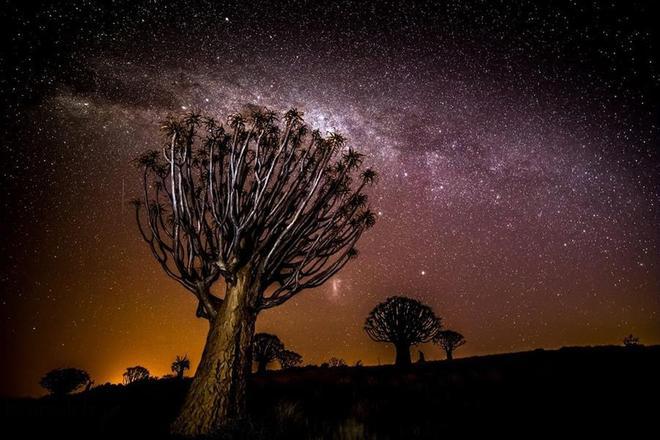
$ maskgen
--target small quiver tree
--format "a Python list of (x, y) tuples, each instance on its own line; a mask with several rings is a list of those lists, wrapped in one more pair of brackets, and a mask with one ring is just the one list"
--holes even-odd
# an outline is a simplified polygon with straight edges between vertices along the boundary
[(266, 371), (268, 364), (276, 360), (280, 355), (284, 349), (284, 345), (276, 335), (265, 333), (259, 333), (254, 336), (253, 348), (252, 351), (253, 361), (257, 363), (257, 372), (262, 373)]
[(328, 367), (333, 368), (344, 367), (347, 365), (344, 359), (339, 358), (335, 357), (333, 357), (329, 359), (327, 363)]
[(73, 392), (91, 383), (91, 380), (89, 374), (83, 370), (75, 368), (58, 368), (50, 371), (43, 376), (39, 382), (42, 387), (49, 391), (50, 394), (54, 396), (62, 396)]
[(442, 330), (435, 336), (433, 341), (441, 347), (445, 351), (447, 360), (452, 360), (454, 351), (458, 348), (462, 346), (467, 342), (464, 338), (463, 335), (458, 332), (451, 330)]
[(171, 366), (171, 371), (175, 373), (177, 378), (182, 379), (184, 376), (185, 370), (190, 370), (190, 361), (186, 354), (182, 357), (177, 355)]
[(297, 367), (301, 365), (303, 360), (302, 356), (294, 351), (285, 349), (278, 354), (277, 359), (279, 362), (282, 369), (287, 369)]
[(132, 367), (128, 367), (123, 374), (123, 380), (124, 384), (131, 384), (142, 381), (146, 380), (150, 377), (150, 373), (148, 369), (140, 365)]
[(640, 339), (632, 334), (630, 334), (623, 339), (623, 343), (625, 347), (639, 347), (643, 344), (640, 343)]
[(414, 299), (400, 296), (393, 296), (376, 306), (370, 313), (365, 322), (364, 329), (370, 338), (375, 341), (392, 343), (396, 351), (396, 357), (395, 366), (406, 366), (411, 364), (410, 346), (430, 341), (440, 329), (441, 321), (434, 313), (431, 308)]

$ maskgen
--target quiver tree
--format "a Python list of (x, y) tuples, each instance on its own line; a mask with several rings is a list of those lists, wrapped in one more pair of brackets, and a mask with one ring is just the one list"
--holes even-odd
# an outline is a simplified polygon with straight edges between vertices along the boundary
[(282, 369), (287, 369), (297, 367), (301, 365), (303, 360), (302, 356), (294, 351), (285, 349), (278, 354), (277, 359)]
[(395, 365), (404, 366), (411, 364), (410, 351), (410, 346), (430, 341), (440, 329), (440, 320), (434, 313), (431, 308), (414, 299), (394, 295), (375, 307), (370, 313), (365, 322), (364, 329), (371, 339), (378, 342), (387, 342), (395, 345), (396, 355)]
[(71, 393), (84, 386), (92, 383), (89, 375), (86, 371), (75, 368), (58, 368), (50, 371), (43, 376), (39, 383), (42, 387), (48, 390), (53, 396), (62, 396)]
[[(244, 416), (246, 378), (250, 371), (251, 348), (256, 317), (260, 311), (283, 303), (304, 289), (320, 286), (358, 254), (354, 246), (363, 232), (374, 224), (376, 216), (368, 209), (365, 191), (375, 180), (377, 174), (369, 169), (361, 170), (363, 156), (347, 147), (343, 136), (333, 133), (324, 137), (316, 130), (312, 131), (303, 123), (302, 114), (294, 109), (287, 112), (280, 124), (274, 112), (256, 110), (249, 115), (234, 114), (224, 126), (213, 119), (194, 114), (169, 119), (162, 125), (166, 141), (160, 150), (146, 152), (136, 161), (142, 172), (143, 198), (134, 202), (140, 233), (166, 274), (190, 291), (198, 303), (197, 316), (208, 319), (210, 327), (203, 355), (180, 413), (172, 427), (173, 433), (190, 436), (208, 434)], [(210, 289), (218, 279), (224, 287), (224, 295)]]
[(445, 351), (447, 360), (453, 360), (453, 352), (458, 348), (463, 345), (467, 342), (464, 338), (464, 336), (458, 332), (451, 330), (444, 330), (439, 332), (434, 338), (433, 341), (441, 347)]
[(346, 367), (346, 363), (343, 359), (339, 358), (333, 357), (328, 360), (327, 364), (329, 368)]
[(275, 361), (284, 349), (284, 345), (276, 335), (265, 333), (257, 333), (254, 337), (252, 353), (253, 361), (257, 363), (257, 371), (260, 373), (265, 372), (269, 363)]
[(123, 380), (124, 384), (130, 384), (146, 380), (150, 377), (150, 373), (148, 369), (142, 366), (135, 366), (133, 367), (128, 367), (123, 374)]
[(177, 378), (182, 379), (184, 376), (185, 370), (190, 370), (190, 361), (186, 354), (182, 357), (177, 355), (171, 366), (171, 371), (176, 373)]
[(629, 347), (639, 347), (643, 344), (641, 344), (639, 338), (632, 334), (628, 335), (628, 336), (624, 337), (623, 342), (624, 346)]

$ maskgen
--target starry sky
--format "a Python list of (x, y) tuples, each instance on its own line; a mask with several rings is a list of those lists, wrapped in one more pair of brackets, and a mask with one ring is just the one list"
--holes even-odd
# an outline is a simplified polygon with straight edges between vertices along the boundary
[[(379, 221), (359, 242), (360, 256), (321, 288), (303, 292), (290, 301), (259, 316), (257, 330), (275, 333), (309, 363), (320, 363), (334, 356), (371, 365), (393, 362), (393, 347), (371, 341), (361, 328), (371, 307), (395, 293), (417, 298), (432, 306), (447, 327), (461, 331), (469, 342), (456, 355), (462, 356), (576, 345), (617, 344), (630, 332), (647, 344), (660, 343), (660, 182), (659, 119), (660, 85), (658, 11), (645, 1), (538, 1), (352, 2), (196, 2), (194, 6), (156, 1), (119, 1), (111, 2), (75, 1), (29, 9), (25, 2), (3, 2), (3, 40), (9, 43), (0, 60), (1, 115), (0, 330), (0, 395), (39, 395), (38, 379), (52, 367), (73, 366), (88, 370), (96, 382), (119, 381), (125, 368), (140, 363), (157, 375), (167, 374), (174, 356), (187, 354), (196, 366), (209, 324), (194, 317), (196, 305), (191, 294), (166, 277), (139, 236), (128, 201), (138, 192), (139, 176), (131, 162), (141, 151), (160, 145), (159, 123), (166, 115), (195, 109), (221, 118), (252, 103), (281, 111), (297, 106), (307, 123), (324, 131), (341, 131), (382, 176), (370, 197)], [(439, 347), (423, 345), (427, 360), (443, 358)]]

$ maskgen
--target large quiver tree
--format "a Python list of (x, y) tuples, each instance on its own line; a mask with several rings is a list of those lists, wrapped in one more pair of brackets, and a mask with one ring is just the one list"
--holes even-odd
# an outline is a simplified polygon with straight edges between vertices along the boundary
[(410, 346), (430, 341), (437, 333), (441, 327), (440, 319), (435, 315), (431, 308), (414, 299), (400, 296), (388, 297), (385, 302), (378, 304), (370, 313), (365, 322), (364, 329), (370, 338), (378, 342), (387, 342), (395, 345), (396, 355), (395, 365), (400, 366), (406, 366), (411, 364), (410, 351)]
[[(141, 234), (165, 272), (191, 292), (198, 302), (197, 315), (209, 320), (210, 328), (202, 358), (179, 416), (172, 427), (174, 433), (190, 436), (207, 434), (244, 416), (246, 378), (250, 370), (251, 349), (256, 317), (260, 310), (280, 305), (304, 289), (320, 286), (357, 254), (355, 244), (363, 232), (374, 224), (375, 216), (367, 207), (366, 188), (375, 181), (376, 174), (369, 169), (361, 170), (362, 156), (346, 146), (343, 136), (334, 133), (324, 137), (317, 131), (310, 131), (297, 110), (289, 110), (279, 124), (274, 112), (264, 111), (232, 115), (225, 126), (196, 114), (168, 119), (163, 125), (166, 141), (160, 150), (146, 152), (137, 161), (143, 172), (144, 200), (134, 202)], [(224, 296), (213, 292), (211, 288), (217, 280), (223, 280)]]

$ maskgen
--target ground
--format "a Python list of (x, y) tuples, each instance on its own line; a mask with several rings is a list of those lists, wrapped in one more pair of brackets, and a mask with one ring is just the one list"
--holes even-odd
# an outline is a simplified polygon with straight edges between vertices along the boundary
[[(322, 368), (307, 367), (252, 376), (249, 393), (250, 420), (225, 438), (266, 439), (433, 439), (466, 434), (517, 435), (534, 438), (552, 435), (573, 436), (577, 434), (621, 433), (626, 438), (646, 437), (655, 430), (660, 412), (660, 346), (646, 347), (579, 347), (548, 351), (543, 350), (424, 363), (402, 370), (390, 366)], [(175, 416), (190, 380), (164, 379), (124, 386), (106, 385), (62, 399), (3, 399), (1, 424), (5, 432), (15, 433), (12, 438), (45, 435), (55, 438), (165, 438), (168, 424)]]

